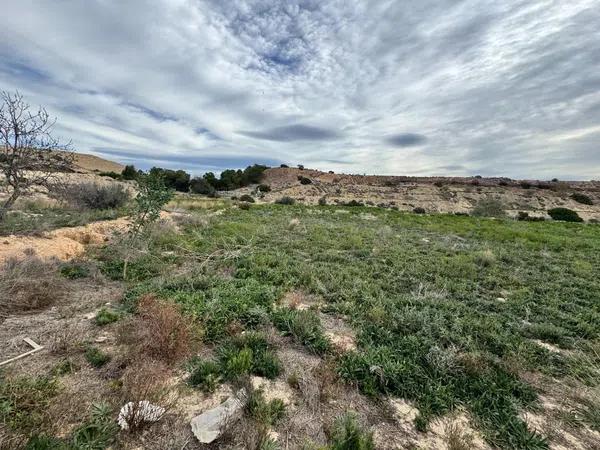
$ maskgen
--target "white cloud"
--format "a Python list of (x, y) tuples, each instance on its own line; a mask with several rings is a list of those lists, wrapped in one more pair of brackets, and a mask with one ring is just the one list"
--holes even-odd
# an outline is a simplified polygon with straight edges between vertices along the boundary
[(600, 127), (600, 76), (596, 70), (600, 54), (600, 0), (583, 0), (567, 4), (559, 0), (461, 1), (427, 1), (408, 3), (389, 1), (300, 0), (285, 2), (258, 0), (130, 0), (126, 2), (24, 0), (5, 4), (0, 19), (0, 89), (20, 89), (32, 103), (46, 105), (59, 119), (57, 132), (71, 140), (79, 151), (111, 154), (144, 165), (171, 160), (174, 167), (182, 165), (196, 171), (255, 161), (302, 163), (308, 166), (359, 173), (438, 174), (499, 174), (517, 177), (569, 176), (590, 179), (600, 172), (596, 132), (582, 133)]

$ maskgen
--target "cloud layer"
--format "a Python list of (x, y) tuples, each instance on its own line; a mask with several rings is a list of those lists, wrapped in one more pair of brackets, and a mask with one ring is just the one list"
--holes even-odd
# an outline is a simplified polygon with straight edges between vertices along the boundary
[(502, 2), (486, 0), (399, 2), (392, 0), (350, 2), (342, 0), (230, 0), (130, 0), (126, 2), (28, 0), (4, 4), (0, 22), (0, 89), (19, 89), (32, 103), (45, 105), (59, 119), (56, 131), (78, 149), (147, 167), (157, 164), (200, 172), (259, 162), (273, 164), (282, 162), (355, 173), (410, 174), (473, 174), (549, 178), (600, 178), (600, 0), (509, 0)]

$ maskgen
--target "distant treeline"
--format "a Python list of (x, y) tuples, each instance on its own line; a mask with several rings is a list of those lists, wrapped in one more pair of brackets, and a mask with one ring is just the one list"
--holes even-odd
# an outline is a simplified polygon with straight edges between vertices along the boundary
[[(243, 170), (229, 169), (222, 171), (218, 179), (213, 172), (207, 172), (201, 177), (196, 177), (192, 178), (189, 173), (183, 170), (174, 170), (155, 167), (151, 168), (149, 173), (153, 175), (159, 175), (163, 179), (166, 186), (177, 191), (184, 192), (190, 192), (201, 194), (210, 195), (214, 194), (217, 190), (232, 190), (252, 184), (259, 183), (262, 178), (264, 171), (269, 167), (264, 165), (255, 164), (247, 167)], [(122, 180), (134, 180), (142, 171), (137, 169), (132, 165), (127, 165), (121, 174), (114, 172), (101, 172), (100, 175)]]

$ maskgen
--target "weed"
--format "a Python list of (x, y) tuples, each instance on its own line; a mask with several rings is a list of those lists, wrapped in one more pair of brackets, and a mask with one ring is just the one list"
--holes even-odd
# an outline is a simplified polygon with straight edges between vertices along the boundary
[(476, 253), (474, 259), (477, 264), (482, 267), (489, 267), (495, 264), (497, 259), (493, 252), (489, 249)]
[(206, 392), (214, 392), (221, 378), (220, 372), (221, 372), (219, 364), (213, 361), (197, 359), (190, 362), (190, 375), (188, 379), (189, 384), (195, 387), (197, 387)]
[(100, 403), (96, 403), (92, 405), (92, 412), (87, 420), (73, 431), (69, 440), (69, 447), (74, 449), (101, 450), (109, 447), (114, 441), (118, 432), (118, 428), (112, 417), (112, 410), (108, 405)]
[(54, 366), (50, 373), (54, 376), (60, 376), (68, 374), (75, 372), (79, 370), (79, 366), (69, 358), (65, 358)]
[(103, 326), (117, 321), (120, 319), (121, 315), (117, 312), (106, 308), (103, 308), (99, 310), (94, 319), (95, 324), (99, 326)]
[(61, 275), (69, 279), (78, 279), (85, 278), (89, 276), (90, 272), (89, 268), (82, 264), (74, 262), (70, 262), (65, 264), (61, 266), (60, 271)]
[(500, 218), (505, 217), (506, 214), (504, 206), (500, 200), (489, 197), (478, 201), (475, 206), (471, 212), (472, 216), (485, 217), (493, 217)]
[(266, 338), (262, 333), (254, 332), (249, 332), (241, 336), (233, 338), (224, 344), (220, 349), (221, 371), (225, 379), (234, 380), (249, 373), (270, 378), (275, 378), (281, 371), (281, 363), (274, 353)]
[(283, 308), (273, 313), (273, 319), (276, 326), (284, 333), (292, 336), (299, 342), (315, 352), (321, 354), (328, 352), (331, 348), (331, 344), (324, 334), (322, 325), (318, 316), (313, 310), (295, 310)]
[(27, 377), (7, 378), (0, 374), (0, 423), (4, 424), (14, 430), (25, 433), (43, 428), (49, 419), (47, 408), (52, 398), (56, 396), (59, 390), (58, 382), (54, 378), (46, 377)]
[(252, 390), (248, 395), (246, 406), (246, 410), (248, 415), (260, 423), (269, 426), (275, 425), (278, 421), (282, 419), (285, 413), (285, 406), (282, 400), (275, 398), (270, 401), (266, 401), (262, 390)]
[(354, 414), (346, 413), (335, 422), (333, 431), (331, 437), (331, 443), (327, 446), (328, 450), (375, 450), (372, 434), (364, 429), (359, 423), (357, 418)]
[(103, 351), (96, 347), (88, 347), (85, 352), (85, 357), (88, 362), (94, 367), (98, 368), (103, 366), (111, 360), (111, 356)]

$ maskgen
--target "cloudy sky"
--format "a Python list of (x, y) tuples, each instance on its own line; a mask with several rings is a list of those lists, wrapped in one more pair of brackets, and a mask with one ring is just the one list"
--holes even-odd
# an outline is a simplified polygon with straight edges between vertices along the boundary
[(0, 20), (0, 89), (21, 91), (30, 103), (45, 105), (58, 119), (56, 134), (73, 142), (73, 148), (145, 168), (155, 165), (187, 169), (196, 173), (259, 162), (274, 165), (284, 163), (352, 173), (470, 175), (504, 175), (521, 178), (600, 179), (600, 0), (370, 0), (2, 0)]

